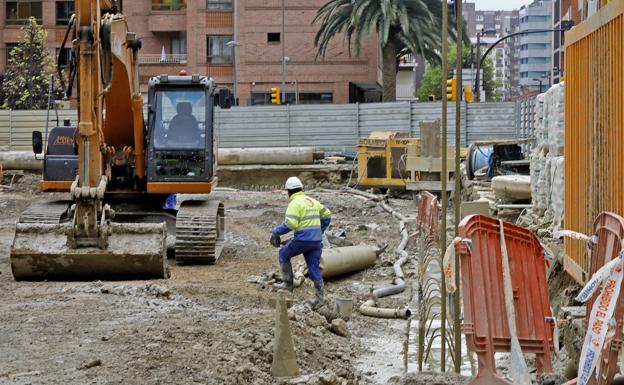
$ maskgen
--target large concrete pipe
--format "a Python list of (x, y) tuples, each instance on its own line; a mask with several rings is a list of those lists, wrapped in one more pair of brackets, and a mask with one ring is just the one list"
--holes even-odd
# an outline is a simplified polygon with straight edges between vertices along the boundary
[(43, 166), (43, 161), (35, 159), (35, 157), (32, 151), (0, 151), (0, 163), (2, 163), (4, 169), (9, 170), (42, 170)]
[(314, 147), (281, 147), (279, 148), (220, 148), (218, 151), (218, 165), (248, 165), (252, 164), (271, 165), (314, 164)]
[[(284, 165), (307, 164), (314, 164), (315, 152), (313, 147), (298, 147), (288, 148), (231, 148), (218, 150), (218, 161), (219, 165), (249, 165), (253, 164), (268, 165)], [(32, 151), (0, 151), (0, 161), (5, 169), (41, 170), (43, 165), (41, 160), (36, 160)]]
[(506, 175), (502, 176), (497, 176), (492, 178), (491, 187), (495, 191), (496, 196), (512, 202), (519, 201), (531, 200), (531, 193), (530, 176), (526, 175)]
[(320, 266), (321, 266), (323, 277), (327, 278), (355, 272), (374, 266), (379, 252), (378, 248), (374, 246), (359, 245), (357, 246), (351, 246), (327, 249), (323, 250)]

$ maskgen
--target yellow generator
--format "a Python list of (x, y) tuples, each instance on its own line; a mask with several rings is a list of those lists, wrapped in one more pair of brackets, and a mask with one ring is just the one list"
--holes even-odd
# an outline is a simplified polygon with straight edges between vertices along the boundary
[(358, 165), (358, 175), (357, 186), (381, 188), (389, 188), (396, 187), (404, 189), (409, 175), (406, 168), (407, 145), (420, 146), (420, 140), (416, 138), (412, 138), (405, 134), (394, 132), (389, 132), (375, 131), (370, 134), (368, 138), (360, 138), (358, 141), (357, 161)]

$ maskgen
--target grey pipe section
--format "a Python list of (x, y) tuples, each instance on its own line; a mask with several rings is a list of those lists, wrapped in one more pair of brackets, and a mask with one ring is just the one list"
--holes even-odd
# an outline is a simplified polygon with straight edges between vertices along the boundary
[(0, 151), (0, 163), (2, 163), (4, 169), (9, 170), (43, 170), (43, 161), (35, 159), (35, 154), (31, 151)]
[(407, 308), (380, 308), (376, 306), (376, 302), (374, 299), (370, 299), (361, 305), (359, 309), (360, 313), (366, 316), (374, 317), (379, 318), (395, 318), (406, 319), (411, 316), (411, 311)]
[(254, 164), (267, 165), (283, 165), (310, 164), (314, 163), (314, 147), (280, 147), (278, 148), (220, 148), (218, 151), (218, 165), (250, 165)]
[(393, 266), (396, 278), (393, 285), (374, 290), (371, 294), (371, 298), (362, 304), (359, 309), (360, 313), (367, 316), (382, 318), (407, 318), (411, 316), (411, 311), (406, 308), (381, 308), (377, 307), (377, 299), (401, 293), (406, 289), (406, 285), (402, 269), (402, 265), (408, 260), (409, 256), (405, 250), (409, 240), (409, 235), (407, 230), (406, 223), (409, 219), (396, 211), (383, 200), (383, 196), (371, 194), (350, 188), (345, 188), (344, 191), (378, 202), (380, 206), (394, 217), (399, 220), (399, 227), (402, 237), (401, 241), (397, 247), (395, 252), (399, 257)]

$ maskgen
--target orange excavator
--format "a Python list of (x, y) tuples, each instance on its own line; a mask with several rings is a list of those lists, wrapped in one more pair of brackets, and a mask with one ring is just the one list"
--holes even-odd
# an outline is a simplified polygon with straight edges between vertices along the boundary
[[(70, 97), (76, 79), (78, 109), (77, 126), (56, 127), (44, 136), (41, 132), (33, 132), (33, 149), (36, 155), (43, 152), (44, 169), (40, 187), (44, 192), (69, 192), (70, 199), (38, 202), (27, 208), (18, 221), (10, 256), (13, 275), (17, 280), (168, 278), (167, 255), (174, 254), (177, 263), (196, 264), (216, 263), (222, 248), (224, 229), (224, 207), (221, 202), (205, 199), (216, 183), (216, 157), (213, 124), (213, 106), (217, 97), (213, 79), (199, 75), (161, 75), (149, 79), (147, 119), (143, 115), (143, 98), (139, 88), (138, 57), (141, 41), (128, 29), (125, 17), (118, 10), (117, 2), (112, 0), (75, 0), (75, 8), (65, 38), (71, 37), (72, 57), (66, 94)], [(223, 108), (229, 98), (227, 89), (219, 99)]]

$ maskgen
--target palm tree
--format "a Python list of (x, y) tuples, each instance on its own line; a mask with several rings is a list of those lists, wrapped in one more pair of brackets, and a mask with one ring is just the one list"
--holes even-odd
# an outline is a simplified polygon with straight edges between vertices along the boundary
[(359, 56), (364, 39), (373, 32), (377, 32), (382, 54), (383, 101), (396, 101), (396, 78), (399, 54), (410, 53), (422, 55), (428, 62), (438, 62), (441, 37), (441, 0), (331, 0), (319, 9), (312, 23), (321, 23), (315, 37), (315, 46), (318, 47), (317, 56), (324, 57), (331, 40), (336, 34), (344, 32), (351, 53), (351, 43), (357, 56)]

